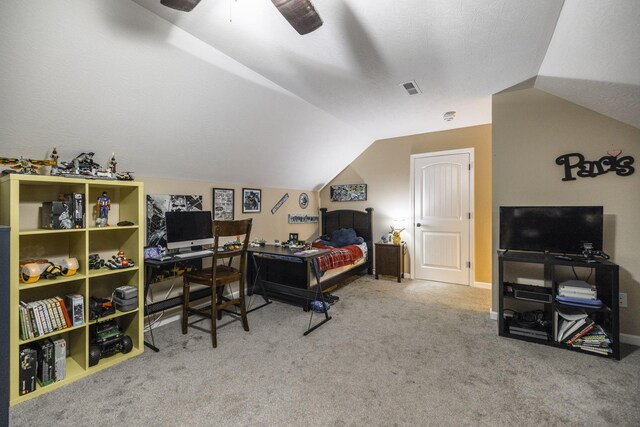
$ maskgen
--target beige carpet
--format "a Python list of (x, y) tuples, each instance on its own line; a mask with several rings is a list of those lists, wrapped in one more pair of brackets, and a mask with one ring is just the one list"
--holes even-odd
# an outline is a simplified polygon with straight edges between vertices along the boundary
[(480, 289), (408, 280), (400, 283), (363, 277), (333, 293), (342, 299), (329, 310), (334, 319), (304, 338), (302, 334), (308, 325), (308, 312), (278, 302), (250, 314), (250, 332), (243, 332), (240, 322), (229, 323), (219, 329), (218, 349), (211, 349), (209, 334), (193, 328), (183, 337), (178, 323), (169, 324), (154, 331), (160, 354), (146, 350), (142, 356), (10, 409), (11, 426), (108, 426), (112, 425), (165, 426), (265, 425), (272, 426), (382, 426), (445, 425), (502, 426), (593, 425), (640, 426), (640, 349), (623, 345), (624, 359), (619, 362), (505, 338), (498, 338), (496, 322), (489, 319), (490, 291)]

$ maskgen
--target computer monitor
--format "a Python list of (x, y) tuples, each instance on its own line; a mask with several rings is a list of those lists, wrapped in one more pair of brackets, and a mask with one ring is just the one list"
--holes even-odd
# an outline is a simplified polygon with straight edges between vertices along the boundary
[(214, 241), (212, 229), (212, 217), (210, 211), (177, 211), (173, 212), (166, 212), (165, 215), (167, 234), (167, 248), (171, 249), (190, 248), (195, 246), (208, 245), (212, 245)]

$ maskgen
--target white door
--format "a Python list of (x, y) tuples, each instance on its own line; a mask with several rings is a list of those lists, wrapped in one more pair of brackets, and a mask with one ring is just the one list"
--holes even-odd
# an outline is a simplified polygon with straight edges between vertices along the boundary
[(419, 279), (438, 281), (466, 285), (470, 284), (471, 227), (470, 174), (471, 152), (444, 154), (433, 153), (428, 155), (412, 156), (413, 165), (414, 213), (414, 247), (415, 277)]

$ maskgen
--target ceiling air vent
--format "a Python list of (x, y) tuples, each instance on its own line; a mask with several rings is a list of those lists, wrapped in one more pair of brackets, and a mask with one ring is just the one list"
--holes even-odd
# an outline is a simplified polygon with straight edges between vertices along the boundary
[(409, 82), (401, 83), (402, 87), (406, 90), (409, 95), (415, 95), (420, 94), (422, 93), (418, 87), (416, 82), (414, 81), (407, 81)]

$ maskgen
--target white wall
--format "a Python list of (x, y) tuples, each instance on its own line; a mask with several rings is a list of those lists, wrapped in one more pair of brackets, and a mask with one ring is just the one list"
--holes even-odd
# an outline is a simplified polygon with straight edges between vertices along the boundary
[(0, 156), (46, 159), (53, 145), (57, 146), (61, 161), (69, 160), (84, 151), (96, 152), (95, 160), (103, 166), (115, 151), (121, 171), (133, 171), (142, 176), (233, 182), (247, 185), (305, 189), (317, 189), (336, 174), (371, 142), (351, 127), (285, 90), (194, 37), (129, 0), (1, 0), (0, 5)]

